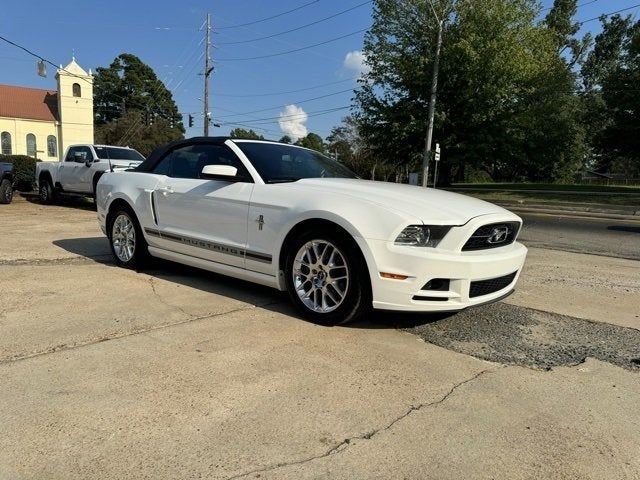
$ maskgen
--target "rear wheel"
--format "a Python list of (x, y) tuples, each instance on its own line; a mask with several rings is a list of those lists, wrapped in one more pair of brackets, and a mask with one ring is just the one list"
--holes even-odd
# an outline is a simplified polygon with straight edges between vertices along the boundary
[(4, 179), (0, 184), (0, 203), (7, 204), (11, 203), (13, 195), (13, 189), (12, 182), (8, 179)]
[(122, 208), (109, 217), (107, 228), (108, 228), (110, 244), (112, 253), (117, 264), (122, 267), (135, 269), (143, 266), (148, 257), (148, 245), (143, 235), (139, 224), (135, 216), (131, 210), (127, 208)]
[(368, 274), (360, 252), (354, 241), (346, 235), (337, 234), (320, 234), (313, 232), (305, 232), (290, 244), (286, 260), (285, 272), (287, 288), (291, 300), (303, 316), (320, 325), (338, 325), (354, 320), (368, 310), (370, 305), (368, 291)]
[(39, 197), (41, 202), (46, 204), (48, 203), (52, 203), (55, 199), (53, 187), (50, 180), (46, 178), (40, 180), (39, 185)]

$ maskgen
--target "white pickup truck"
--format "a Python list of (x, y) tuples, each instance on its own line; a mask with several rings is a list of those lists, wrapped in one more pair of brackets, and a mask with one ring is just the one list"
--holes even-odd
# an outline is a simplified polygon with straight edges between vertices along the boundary
[(48, 203), (54, 201), (56, 196), (63, 194), (81, 195), (95, 198), (96, 185), (103, 173), (111, 168), (130, 168), (138, 165), (145, 159), (140, 153), (128, 147), (82, 144), (84, 145), (73, 145), (68, 148), (63, 159), (57, 162), (37, 162), (36, 167), (36, 180), (41, 202)]

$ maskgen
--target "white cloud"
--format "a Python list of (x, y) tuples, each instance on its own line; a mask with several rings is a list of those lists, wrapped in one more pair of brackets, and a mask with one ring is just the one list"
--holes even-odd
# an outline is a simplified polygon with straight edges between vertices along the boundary
[(280, 112), (278, 121), (281, 131), (285, 134), (289, 136), (295, 141), (300, 138), (306, 136), (308, 132), (307, 128), (305, 124), (308, 118), (307, 113), (300, 107), (292, 104), (285, 106), (284, 110)]
[(365, 74), (369, 73), (370, 67), (366, 62), (366, 57), (362, 51), (356, 50), (347, 53), (344, 59), (343, 64), (344, 68), (352, 71), (358, 74), (359, 76)]

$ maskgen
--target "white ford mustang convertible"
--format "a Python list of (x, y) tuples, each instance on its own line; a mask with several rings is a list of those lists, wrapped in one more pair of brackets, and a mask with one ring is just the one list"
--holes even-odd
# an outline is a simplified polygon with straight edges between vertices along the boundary
[(138, 268), (148, 254), (287, 291), (293, 303), (305, 317), (322, 324), (333, 325), (350, 321), (371, 308), (414, 312), (451, 311), (498, 300), (512, 292), (524, 263), (527, 249), (516, 240), (522, 222), (519, 217), (493, 204), (453, 193), (407, 185), (361, 180), (343, 165), (312, 150), (274, 142), (210, 137), (203, 137), (174, 142), (156, 150), (138, 168), (104, 174), (97, 187), (97, 208), (100, 225), (109, 240), (116, 263), (123, 267)]

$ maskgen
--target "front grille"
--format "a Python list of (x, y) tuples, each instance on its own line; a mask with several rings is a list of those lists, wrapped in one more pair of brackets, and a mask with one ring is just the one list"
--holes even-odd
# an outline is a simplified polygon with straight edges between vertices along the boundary
[(490, 294), (502, 290), (511, 284), (516, 276), (517, 272), (515, 272), (508, 275), (491, 279), (476, 281), (472, 281), (470, 285), (469, 297), (472, 298)]
[(506, 222), (502, 223), (496, 223), (482, 226), (478, 228), (463, 246), (462, 251), (469, 251), (496, 248), (511, 244), (515, 241), (520, 225), (518, 222)]

